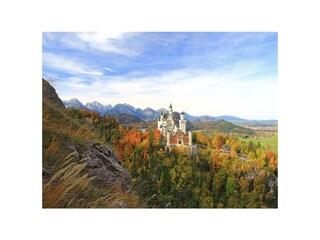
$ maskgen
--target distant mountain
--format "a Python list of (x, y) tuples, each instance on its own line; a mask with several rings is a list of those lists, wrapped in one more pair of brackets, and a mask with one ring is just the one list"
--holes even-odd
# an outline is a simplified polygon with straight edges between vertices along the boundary
[(125, 104), (119, 104), (113, 105), (115, 106), (106, 112), (107, 115), (112, 114), (121, 114), (125, 113), (126, 114), (135, 115), (136, 109), (132, 106), (129, 104), (123, 103)]
[(162, 111), (164, 114), (168, 114), (170, 112), (168, 110), (164, 108), (159, 108), (161, 109), (156, 110), (160, 115)]
[(152, 121), (158, 118), (161, 115), (158, 112), (148, 107), (149, 108), (144, 109), (142, 112), (142, 113), (144, 117), (143, 119), (146, 121)]
[(185, 118), (185, 119), (189, 121), (192, 121), (197, 118), (194, 116), (189, 115), (188, 113), (184, 112)]
[(67, 100), (62, 100), (62, 101), (66, 108), (84, 109), (86, 109), (86, 108), (78, 99), (74, 98), (73, 99)]
[(100, 113), (101, 115), (105, 115), (105, 114), (108, 110), (112, 109), (112, 105), (108, 104), (110, 105), (104, 105), (96, 101), (92, 101), (94, 102), (88, 103), (84, 106), (89, 110), (90, 110)]
[[(112, 107), (112, 105), (104, 105), (96, 101), (94, 101), (85, 105), (82, 104), (78, 99), (74, 98), (75, 99), (67, 100), (63, 100), (64, 105), (68, 108), (83, 109), (85, 109), (95, 111), (102, 115), (115, 115), (126, 114), (138, 117), (140, 120), (147, 121), (153, 121), (159, 117), (160, 113), (156, 111), (151, 108), (142, 109), (138, 108), (137, 109), (129, 104), (126, 103), (122, 104), (117, 104)], [(164, 109), (164, 111), (168, 112), (168, 111)]]
[(214, 117), (206, 115), (202, 115), (202, 116), (194, 118), (193, 121), (206, 122), (215, 121), (216, 119)]
[(278, 120), (271, 119), (269, 120), (249, 120), (237, 121), (233, 122), (236, 124), (248, 126), (248, 125), (257, 126), (269, 126), (278, 125)]
[(226, 115), (216, 116), (215, 117), (207, 115), (203, 115), (199, 117), (194, 117), (193, 121), (194, 120), (196, 120), (202, 122), (207, 122), (214, 121), (223, 120), (231, 122), (241, 121), (245, 121), (245, 119), (243, 119), (233, 116)]
[(227, 115), (222, 115), (220, 116), (215, 116), (214, 119), (217, 120), (223, 120), (233, 122), (246, 120), (238, 117)]
[[(84, 109), (91, 110), (95, 111), (102, 115), (115, 115), (126, 114), (138, 117), (140, 120), (147, 121), (154, 121), (160, 116), (161, 112), (168, 115), (168, 110), (164, 108), (161, 108), (156, 111), (149, 107), (145, 109), (136, 108), (127, 103), (121, 104), (117, 104), (113, 106), (109, 104), (108, 105), (104, 105), (96, 101), (83, 105), (78, 99), (74, 98), (70, 100), (63, 100), (63, 104), (68, 108)], [(192, 122), (196, 121), (205, 123), (215, 121), (224, 120), (239, 125), (245, 125), (243, 126), (253, 125), (257, 126), (259, 125), (264, 126), (273, 125), (277, 125), (278, 121), (273, 119), (269, 120), (249, 120), (240, 118), (235, 116), (227, 115), (215, 116), (203, 115), (199, 117), (197, 116), (193, 116), (185, 112), (184, 112), (186, 120)], [(178, 117), (179, 113), (175, 112), (176, 119), (180, 119)]]

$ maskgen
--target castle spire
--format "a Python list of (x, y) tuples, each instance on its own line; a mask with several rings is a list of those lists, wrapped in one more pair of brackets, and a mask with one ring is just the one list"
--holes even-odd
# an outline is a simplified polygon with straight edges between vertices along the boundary
[(170, 103), (169, 110), (169, 114), (172, 115), (173, 114), (173, 110), (171, 102)]

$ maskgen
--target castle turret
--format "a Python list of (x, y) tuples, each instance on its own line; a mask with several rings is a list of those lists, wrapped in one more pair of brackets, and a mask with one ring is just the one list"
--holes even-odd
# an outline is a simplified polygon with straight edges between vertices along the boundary
[(158, 130), (163, 134), (161, 135), (165, 136), (166, 128), (166, 122), (164, 118), (163, 112), (161, 112), (160, 118), (158, 120)]
[(185, 116), (183, 111), (180, 115), (179, 126), (180, 124), (180, 129), (185, 135), (186, 133), (186, 125), (187, 121), (185, 120)]
[(181, 120), (185, 120), (185, 116), (184, 112), (181, 112), (180, 114), (180, 118)]

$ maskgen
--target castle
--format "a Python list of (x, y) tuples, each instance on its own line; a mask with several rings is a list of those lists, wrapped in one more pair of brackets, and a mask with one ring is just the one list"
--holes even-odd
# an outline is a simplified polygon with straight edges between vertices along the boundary
[(197, 149), (196, 150), (196, 145), (192, 144), (192, 132), (190, 131), (187, 132), (186, 129), (187, 120), (185, 118), (185, 114), (182, 112), (180, 115), (179, 125), (178, 128), (174, 120), (172, 104), (170, 102), (169, 111), (167, 115), (165, 115), (162, 111), (158, 121), (158, 130), (160, 131), (166, 142), (166, 146), (170, 151), (170, 147), (175, 146), (180, 146), (185, 147), (190, 149), (191, 153), (191, 154), (195, 154)]

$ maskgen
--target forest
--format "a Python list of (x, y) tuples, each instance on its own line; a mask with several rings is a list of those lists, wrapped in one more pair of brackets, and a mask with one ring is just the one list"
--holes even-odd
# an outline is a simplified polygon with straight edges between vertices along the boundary
[[(144, 133), (136, 129), (124, 128), (116, 122), (110, 123), (111, 119), (107, 117), (101, 117), (97, 114), (82, 109), (79, 113), (83, 117), (88, 117), (92, 118), (100, 137), (106, 142), (115, 146), (115, 150), (124, 167), (130, 172), (135, 190), (145, 203), (145, 207), (201, 208), (277, 208), (278, 196), (277, 175), (278, 171), (277, 154), (271, 151), (265, 151), (259, 142), (250, 141), (246, 142), (234, 135), (218, 134), (211, 136), (201, 131), (193, 133), (193, 140), (198, 146), (198, 155), (191, 155), (187, 149), (176, 147), (169, 152), (164, 149), (162, 136), (158, 130), (151, 126)], [(232, 147), (229, 153), (220, 148), (224, 145)]]

